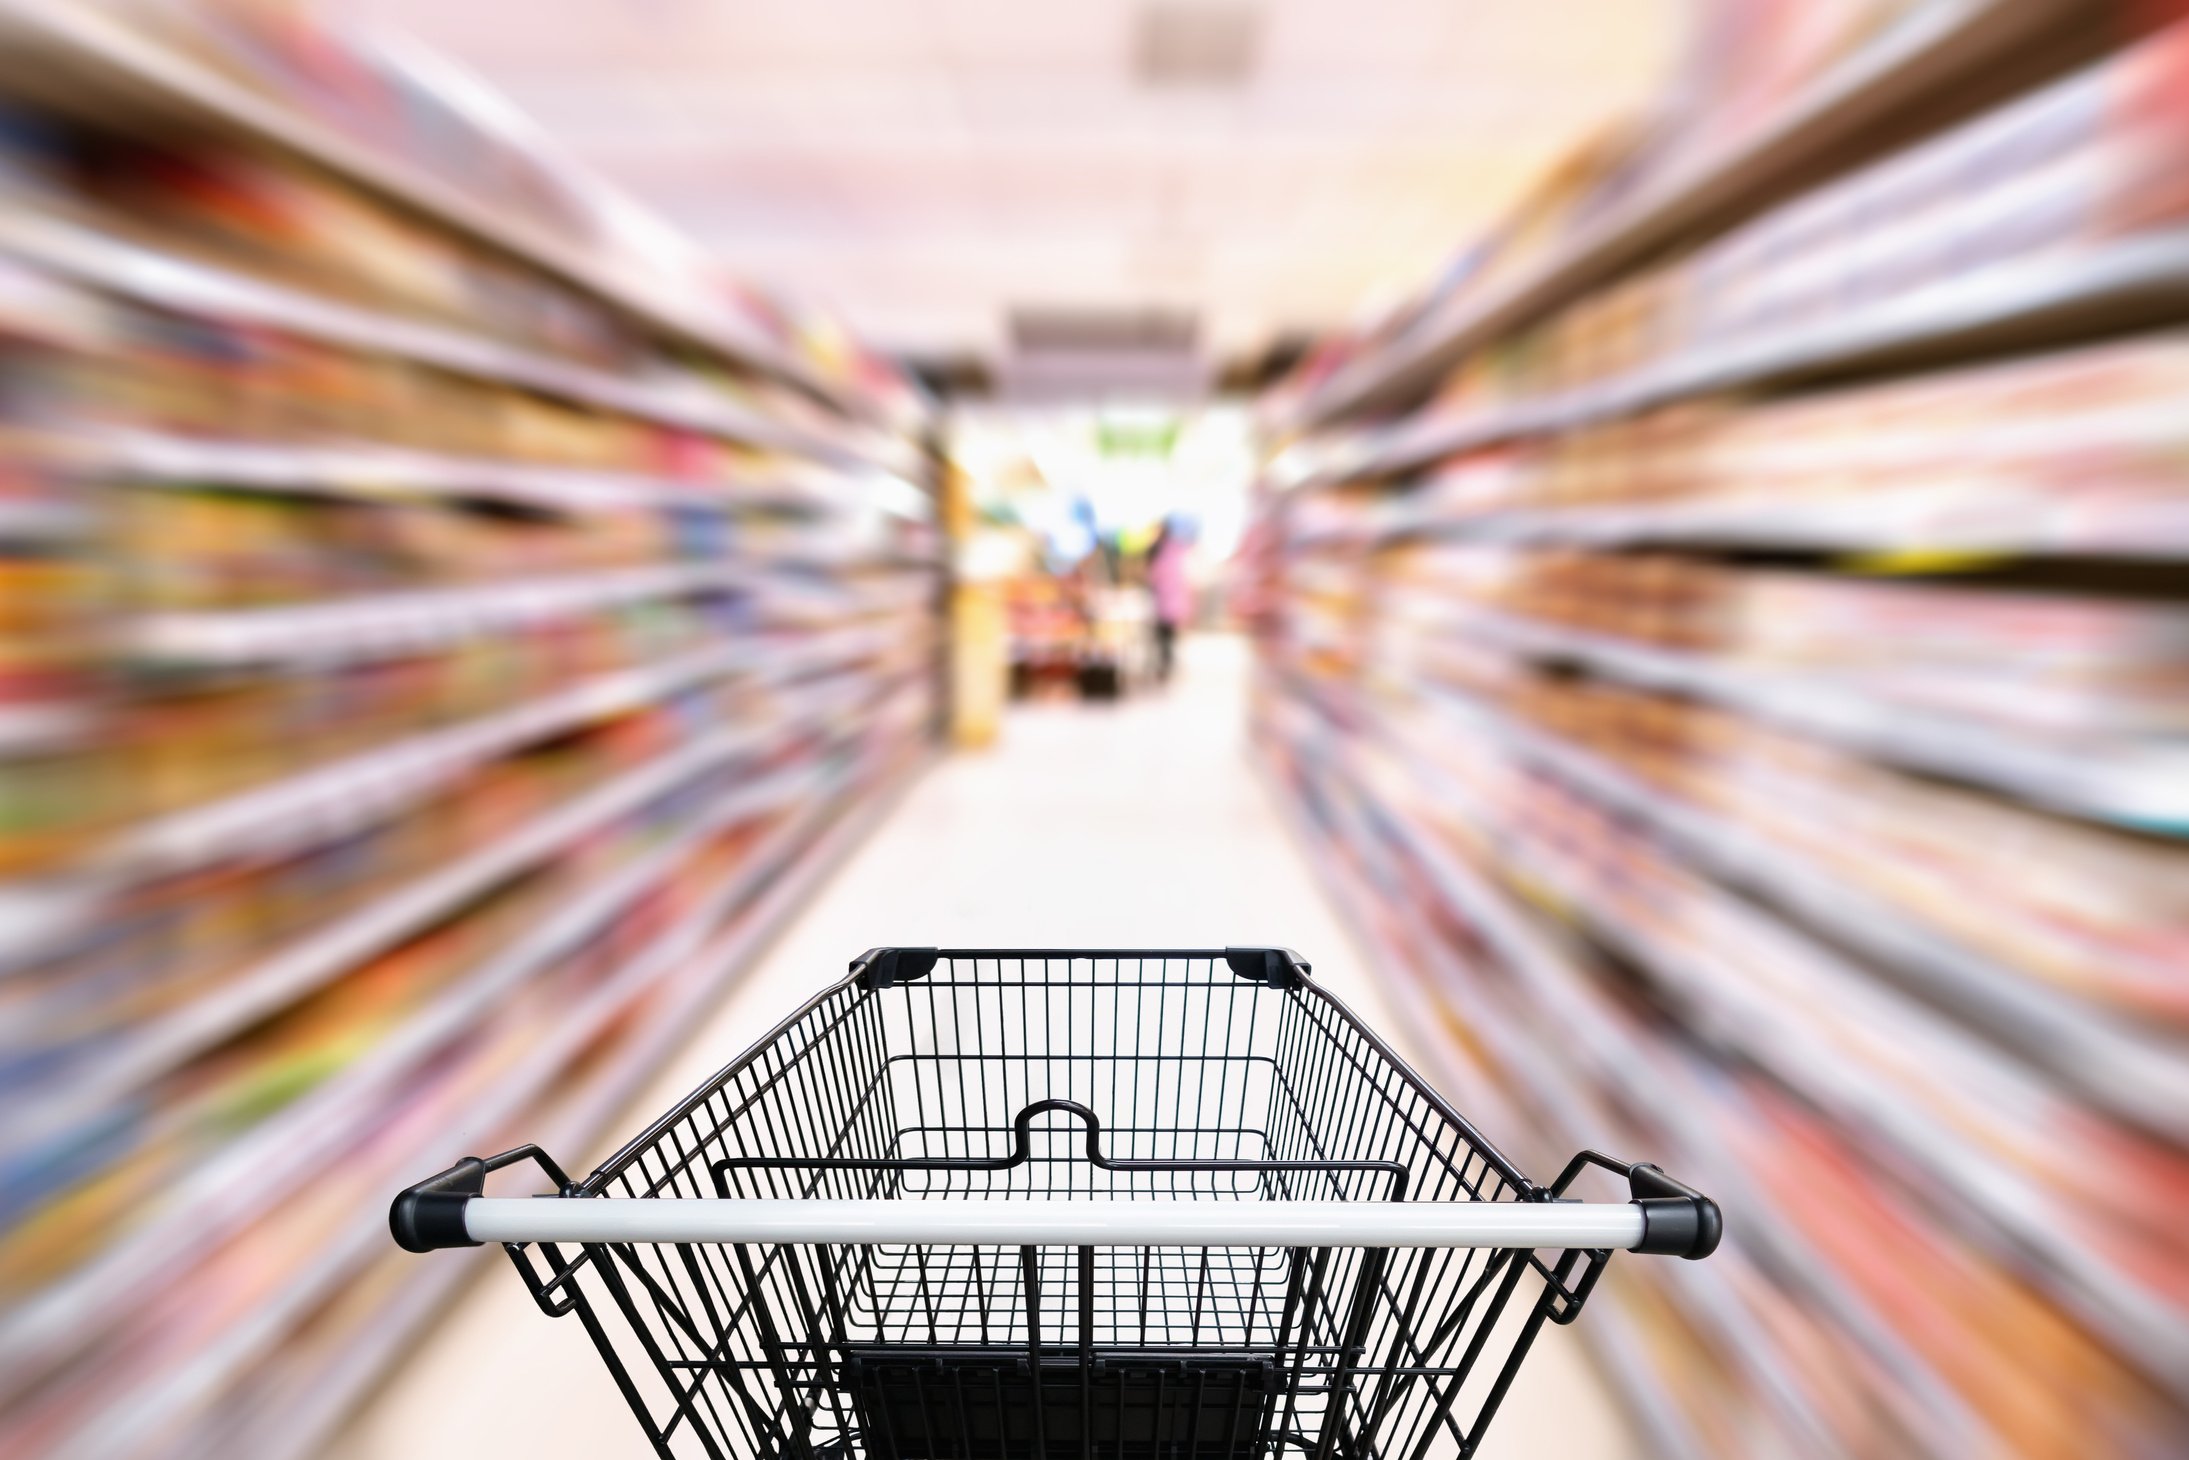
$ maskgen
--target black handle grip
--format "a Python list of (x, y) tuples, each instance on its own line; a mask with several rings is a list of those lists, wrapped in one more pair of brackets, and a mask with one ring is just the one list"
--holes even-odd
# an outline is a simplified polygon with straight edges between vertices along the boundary
[(395, 1242), (406, 1250), (420, 1253), (439, 1249), (484, 1245), (468, 1237), (464, 1209), (472, 1197), (483, 1195), (486, 1174), (528, 1159), (538, 1164), (560, 1189), (568, 1190), (573, 1184), (556, 1162), (537, 1146), (528, 1144), (489, 1158), (465, 1157), (449, 1168), (399, 1193), (390, 1206), (389, 1225)]
[(1550, 1189), (1553, 1196), (1561, 1196), (1584, 1169), (1594, 1164), (1628, 1179), (1631, 1200), (1643, 1213), (1643, 1239), (1632, 1251), (1700, 1260), (1715, 1251), (1722, 1237), (1722, 1214), (1716, 1202), (1669, 1175), (1653, 1164), (1624, 1162), (1595, 1151), (1583, 1151), (1573, 1158)]
[(934, 947), (884, 947), (869, 949), (849, 964), (849, 971), (858, 975), (861, 987), (868, 990), (883, 989), (927, 977), (939, 959), (939, 949)]
[(1240, 979), (1278, 989), (1296, 989), (1304, 983), (1312, 967), (1298, 953), (1288, 948), (1226, 946), (1223, 955), (1232, 973)]

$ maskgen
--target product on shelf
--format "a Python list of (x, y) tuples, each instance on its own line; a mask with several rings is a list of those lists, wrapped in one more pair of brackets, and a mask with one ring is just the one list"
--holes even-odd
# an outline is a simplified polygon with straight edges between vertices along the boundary
[(1521, 539), (1609, 543), (1684, 542), (1867, 552), (2072, 552), (2148, 558), (2179, 550), (2189, 526), (2189, 496), (2177, 467), (2183, 428), (2175, 405), (2189, 380), (2189, 346), (2176, 334), (2160, 335), (1741, 407), (1725, 400), (1684, 404), (1534, 442), (1458, 457), (1425, 478), (1384, 525), (1385, 532), (1477, 531)]
[(2189, 607), (2063, 592), (1855, 579), (1826, 573), (1733, 568), (1691, 556), (1511, 547), (1454, 542), (1394, 548), (1384, 563), (1391, 581), (1420, 586), (1427, 604), (1473, 605), (1598, 636), (1704, 657), (1731, 669), (1922, 710), (1946, 712), (2012, 732), (2132, 739), (2189, 733)]

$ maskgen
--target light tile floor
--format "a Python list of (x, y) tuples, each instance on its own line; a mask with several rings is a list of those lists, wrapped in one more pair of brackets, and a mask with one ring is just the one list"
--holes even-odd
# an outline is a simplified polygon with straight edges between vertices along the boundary
[[(983, 946), (1209, 946), (1269, 942), (1301, 950), (1323, 982), (1405, 1050), (1405, 1034), (1380, 1001), (1364, 964), (1244, 756), (1245, 647), (1224, 637), (1190, 639), (1178, 682), (1165, 692), (1110, 706), (1033, 705), (1012, 712), (994, 749), (951, 757), (932, 770), (755, 966), (616, 1130), (634, 1132), (836, 976), (855, 953), (880, 944)], [(540, 1316), (498, 1254), (479, 1252), (483, 1273), (332, 1449), (331, 1460), (468, 1460), (517, 1455), (546, 1460), (642, 1455), (644, 1443), (577, 1323)], [(1640, 1450), (1572, 1330), (1546, 1328), (1480, 1454), (1486, 1459), (1633, 1460)], [(573, 1169), (590, 1169), (602, 1152), (557, 1153)]]

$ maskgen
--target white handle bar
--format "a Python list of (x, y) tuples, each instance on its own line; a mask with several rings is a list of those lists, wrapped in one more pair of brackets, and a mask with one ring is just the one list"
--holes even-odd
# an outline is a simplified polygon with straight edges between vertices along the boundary
[(463, 1207), (463, 1222), (472, 1241), (486, 1243), (651, 1243), (1097, 1245), (1107, 1246), (1544, 1248), (1633, 1249), (1643, 1242), (1646, 1212), (1639, 1205), (1530, 1202), (1400, 1203), (1187, 1201), (1149, 1202), (1032, 1200), (968, 1201), (683, 1199), (517, 1199), (473, 1197)]

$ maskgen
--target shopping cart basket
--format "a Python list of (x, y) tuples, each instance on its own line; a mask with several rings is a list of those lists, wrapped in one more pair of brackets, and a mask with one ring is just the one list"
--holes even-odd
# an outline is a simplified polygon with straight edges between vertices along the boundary
[[(1245, 1460), (1286, 1454), (1401, 1460), (1473, 1453), (1542, 1323), (1573, 1320), (1614, 1249), (1705, 1257), (1720, 1235), (1716, 1206), (1654, 1168), (1583, 1153), (1547, 1188), (1525, 1178), (1285, 950), (1118, 951), (879, 949), (578, 1183), (533, 1146), (456, 1165), (396, 1198), (390, 1225), (409, 1250), (503, 1242), (544, 1312), (578, 1315), (659, 1455), (775, 1460)], [(488, 1172), (536, 1162), (565, 1199), (485, 1198)], [(1591, 1163), (1627, 1177), (1632, 1201), (1585, 1205), (1560, 1198)]]

